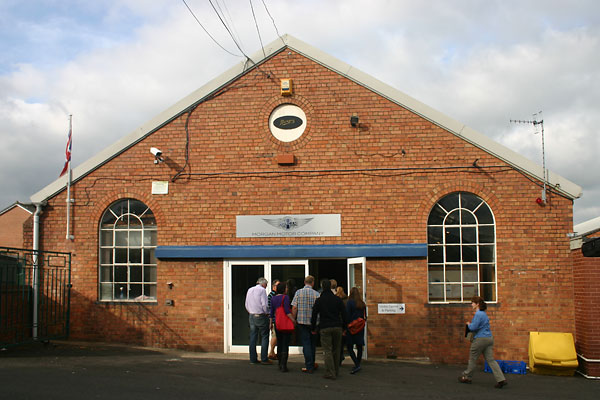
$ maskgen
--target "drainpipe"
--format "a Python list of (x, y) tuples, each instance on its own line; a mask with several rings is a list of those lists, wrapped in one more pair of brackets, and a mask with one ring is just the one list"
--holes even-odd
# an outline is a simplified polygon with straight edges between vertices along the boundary
[(33, 219), (33, 280), (32, 284), (33, 288), (33, 320), (32, 335), (34, 340), (37, 340), (38, 336), (38, 324), (39, 282), (38, 254), (39, 246), (39, 234), (40, 216), (42, 213), (42, 207), (46, 205), (46, 201), (41, 203), (35, 203), (36, 209)]

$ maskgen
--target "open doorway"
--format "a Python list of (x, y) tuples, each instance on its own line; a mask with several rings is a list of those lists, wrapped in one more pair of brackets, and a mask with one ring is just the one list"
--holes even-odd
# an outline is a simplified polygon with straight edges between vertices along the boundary
[(337, 285), (343, 287), (346, 294), (349, 292), (347, 266), (347, 259), (311, 259), (309, 262), (309, 274), (315, 277), (315, 290), (320, 291), (320, 282), (324, 279), (334, 279), (337, 281)]

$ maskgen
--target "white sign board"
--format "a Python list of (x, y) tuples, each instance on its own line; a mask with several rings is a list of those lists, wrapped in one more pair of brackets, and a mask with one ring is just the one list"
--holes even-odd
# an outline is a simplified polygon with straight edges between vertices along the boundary
[(385, 304), (378, 304), (378, 314), (405, 314), (405, 304), (403, 303), (389, 303)]
[(168, 181), (153, 181), (152, 184), (152, 193), (153, 195), (164, 194), (168, 194)]
[(309, 214), (307, 215), (262, 215), (236, 216), (236, 237), (312, 237), (335, 236), (341, 236), (341, 214)]

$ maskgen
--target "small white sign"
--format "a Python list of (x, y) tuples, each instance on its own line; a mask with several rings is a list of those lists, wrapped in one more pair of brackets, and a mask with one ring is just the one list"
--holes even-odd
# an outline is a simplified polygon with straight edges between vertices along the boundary
[(152, 195), (168, 194), (168, 181), (153, 181), (152, 184)]
[(385, 304), (378, 304), (378, 314), (405, 314), (405, 304), (403, 303), (389, 303)]

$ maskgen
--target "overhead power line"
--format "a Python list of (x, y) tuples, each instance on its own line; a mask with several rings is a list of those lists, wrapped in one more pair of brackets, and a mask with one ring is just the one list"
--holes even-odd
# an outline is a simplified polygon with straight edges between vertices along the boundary
[(252, 2), (252, 0), (249, 0), (249, 1), (251, 8), (253, 17), (257, 31), (259, 39), (263, 53), (264, 58), (266, 58), (266, 54), (264, 48), (258, 25), (255, 14)]
[(184, 4), (194, 18), (201, 27), (210, 38), (222, 49), (231, 55), (238, 57), (244, 57), (242, 56), (231, 52), (225, 48), (218, 42), (216, 40), (208, 31), (202, 24), (199, 20), (186, 2), (185, 0), (182, 0)]

